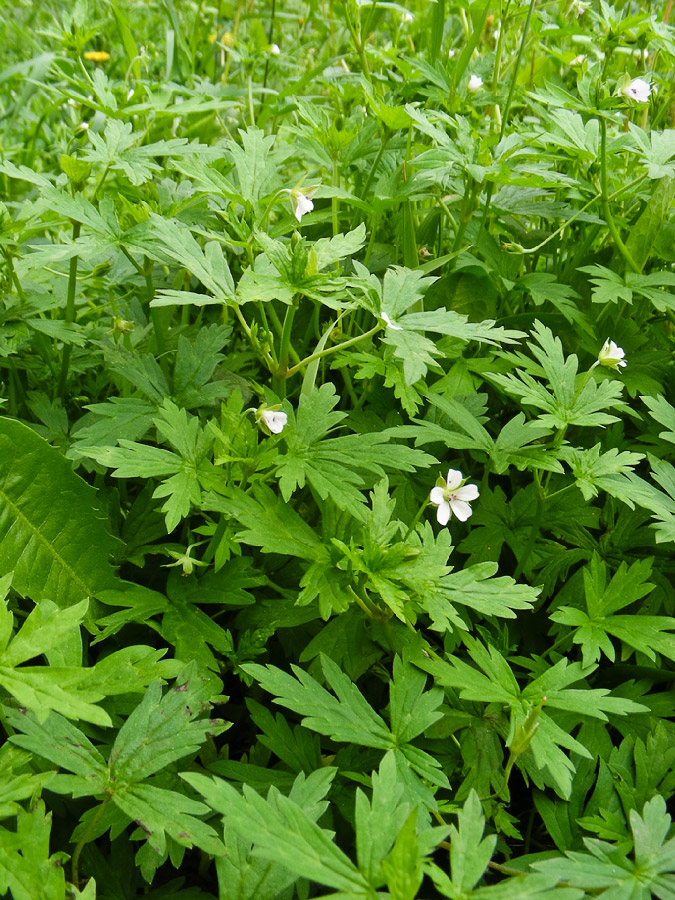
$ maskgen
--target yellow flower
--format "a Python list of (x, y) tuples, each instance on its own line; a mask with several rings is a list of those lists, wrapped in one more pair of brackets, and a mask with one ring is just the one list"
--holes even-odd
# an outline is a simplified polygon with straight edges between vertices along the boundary
[(222, 43), (227, 47), (233, 46), (234, 42), (234, 37), (229, 31), (225, 31), (222, 37)]
[(214, 43), (217, 37), (217, 32), (213, 32), (208, 38), (208, 43), (213, 44)]
[(110, 59), (110, 54), (105, 51), (88, 51), (83, 54), (85, 59), (92, 61), (97, 63), (104, 62)]

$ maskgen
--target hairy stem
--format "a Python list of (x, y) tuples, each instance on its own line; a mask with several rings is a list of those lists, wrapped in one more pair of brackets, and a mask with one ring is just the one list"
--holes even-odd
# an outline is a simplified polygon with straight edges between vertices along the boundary
[(297, 364), (286, 371), (286, 377), (290, 377), (306, 365), (317, 359), (323, 358), (330, 355), (345, 349), (373, 335), (383, 327), (378, 323), (378, 324), (366, 332), (362, 334), (329, 348), (317, 352), (302, 360)]

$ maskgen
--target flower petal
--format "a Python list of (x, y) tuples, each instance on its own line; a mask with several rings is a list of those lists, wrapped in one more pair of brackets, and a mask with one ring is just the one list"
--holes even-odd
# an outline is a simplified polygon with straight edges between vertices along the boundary
[(437, 486), (431, 489), (430, 496), (430, 502), (438, 506), (445, 502), (444, 494), (444, 490), (441, 486)]
[(444, 501), (438, 506), (437, 515), (437, 520), (440, 525), (443, 526), (447, 525), (451, 517), (451, 506), (448, 502)]
[(402, 330), (402, 327), (394, 323), (386, 312), (382, 312), (381, 317), (387, 326), (388, 327), (394, 330)]
[(449, 469), (446, 481), (448, 490), (454, 490), (459, 487), (463, 479), (462, 471), (451, 469)]
[(479, 492), (477, 486), (474, 484), (468, 484), (454, 491), (454, 494), (457, 499), (461, 501), (473, 501), (479, 498)]
[(281, 411), (267, 410), (263, 410), (259, 415), (268, 429), (273, 434), (280, 434), (283, 430), (287, 423), (288, 417), (286, 413)]
[(461, 500), (450, 500), (450, 506), (455, 516), (462, 522), (466, 521), (472, 514), (472, 510), (469, 504)]

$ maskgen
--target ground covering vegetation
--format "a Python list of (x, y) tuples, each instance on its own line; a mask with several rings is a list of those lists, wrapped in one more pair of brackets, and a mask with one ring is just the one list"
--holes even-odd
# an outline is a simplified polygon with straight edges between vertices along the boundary
[(675, 844), (668, 805), (675, 786), (675, 558), (675, 216), (675, 33), (669, 23), (672, 2), (551, 0), (212, 0), (93, 0), (68, 3), (2, 0), (0, 59), (0, 722), (0, 894), (20, 900), (167, 898), (236, 900), (473, 898), (558, 900), (675, 898)]

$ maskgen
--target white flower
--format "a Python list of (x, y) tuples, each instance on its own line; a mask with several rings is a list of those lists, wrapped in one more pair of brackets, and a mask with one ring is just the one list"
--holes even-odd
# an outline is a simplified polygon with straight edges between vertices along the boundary
[(587, 56), (584, 54), (580, 54), (570, 60), (569, 64), (571, 67), (575, 67), (582, 66), (586, 62)]
[(259, 421), (262, 422), (271, 434), (278, 434), (282, 432), (288, 421), (288, 417), (285, 412), (268, 409), (259, 410), (258, 417)]
[(407, 12), (403, 13), (402, 20), (404, 24), (409, 24), (413, 22), (413, 15), (409, 12), (405, 11)]
[(274, 43), (270, 46), (269, 50), (270, 54), (276, 56), (280, 55), (281, 52), (279, 47), (278, 44)]
[(632, 80), (621, 89), (621, 92), (626, 99), (633, 100), (639, 103), (648, 103), (651, 92), (651, 85), (646, 81), (640, 78)]
[(468, 91), (472, 93), (477, 91), (481, 89), (483, 82), (482, 78), (476, 75), (471, 75), (467, 87)]
[(590, 3), (586, 2), (583, 2), (583, 0), (573, 0), (570, 11), (576, 15), (576, 17), (579, 17), (585, 13), (590, 7)]
[(618, 347), (616, 343), (608, 338), (602, 348), (598, 355), (598, 361), (600, 365), (618, 370), (620, 367), (624, 367), (628, 364), (624, 361), (625, 353), (623, 349)]
[(447, 525), (453, 513), (460, 521), (464, 522), (471, 516), (472, 512), (469, 502), (477, 499), (479, 495), (478, 487), (474, 484), (463, 485), (464, 478), (459, 470), (449, 469), (445, 487), (437, 486), (430, 491), (430, 502), (438, 507), (437, 512), (437, 520), (441, 526)]
[(310, 196), (295, 189), (290, 192), (290, 202), (293, 213), (298, 222), (300, 222), (303, 216), (314, 208), (313, 202)]
[(391, 319), (386, 312), (381, 312), (380, 317), (385, 323), (387, 327), (393, 330), (402, 330), (402, 327), (394, 323)]
[(450, 48), (448, 51), (448, 59), (452, 59), (455, 55), (456, 51), (454, 49)]

